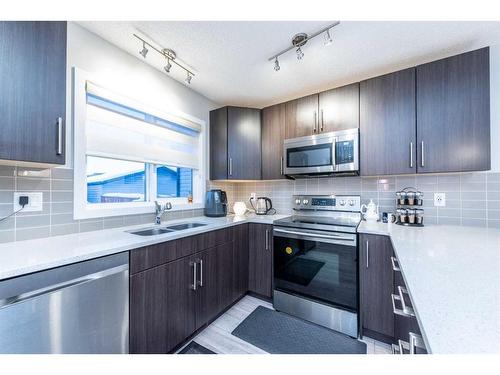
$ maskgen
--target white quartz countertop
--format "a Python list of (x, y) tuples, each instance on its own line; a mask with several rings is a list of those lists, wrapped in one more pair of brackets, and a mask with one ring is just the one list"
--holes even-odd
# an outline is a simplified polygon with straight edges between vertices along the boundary
[(162, 226), (179, 223), (192, 222), (206, 223), (208, 225), (195, 228), (158, 235), (150, 236), (140, 236), (128, 233), (127, 231), (154, 226), (154, 223), (140, 225), (53, 237), (0, 244), (0, 280), (86, 260), (142, 247), (227, 227), (247, 222), (270, 224), (274, 221), (290, 215), (278, 215), (258, 216), (254, 214), (242, 216), (229, 215), (221, 218), (195, 217), (186, 219), (172, 220), (162, 223)]
[(406, 284), (409, 290), (411, 300), (428, 350), (433, 353), (500, 353), (500, 229), (431, 225), (424, 227), (405, 227), (393, 224), (372, 223), (362, 222), (357, 229), (359, 233), (386, 235), (390, 236)]

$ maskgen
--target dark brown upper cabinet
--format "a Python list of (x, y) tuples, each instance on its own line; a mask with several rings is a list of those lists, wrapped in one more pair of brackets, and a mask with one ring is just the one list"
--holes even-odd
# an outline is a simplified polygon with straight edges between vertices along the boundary
[(259, 109), (236, 107), (224, 107), (210, 112), (210, 180), (228, 179), (235, 180), (256, 180), (261, 179), (261, 115)]
[(285, 137), (288, 138), (292, 138), (311, 135), (318, 133), (318, 94), (308, 96), (290, 101), (285, 103), (285, 112), (286, 110), (285, 119), (286, 124)]
[(416, 71), (417, 93), (417, 105), (418, 173), (474, 171), (490, 169), (490, 100), (489, 47), (470, 52), (418, 66)]
[(6, 22), (0, 22), (0, 111), (1, 115), (0, 148), (0, 160), (10, 164), (42, 166), (51, 166), (65, 163), (65, 131), (64, 127), (66, 102), (66, 41), (67, 35), (66, 22)]
[(262, 179), (267, 180), (285, 178), (283, 171), (283, 142), (285, 138), (285, 104), (283, 103), (264, 108), (262, 111)]
[(359, 83), (356, 83), (319, 93), (319, 118), (318, 131), (319, 133), (345, 130), (359, 127)]
[(209, 128), (210, 148), (209, 146), (210, 168), (210, 180), (223, 180), (228, 178), (228, 156), (227, 151), (228, 147), (227, 128), (227, 107), (225, 107), (210, 111), (209, 120), (210, 124)]
[(416, 123), (415, 100), (415, 67), (363, 81), (360, 85), (360, 157), (361, 161), (360, 170), (361, 174), (367, 176), (416, 173)]

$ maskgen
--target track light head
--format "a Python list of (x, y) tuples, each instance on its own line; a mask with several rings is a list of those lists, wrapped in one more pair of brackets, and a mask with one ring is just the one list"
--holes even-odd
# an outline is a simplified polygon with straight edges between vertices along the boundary
[(324, 36), (324, 45), (327, 46), (332, 44), (333, 40), (330, 34), (330, 30), (328, 29), (327, 29)]
[(188, 72), (187, 71), (187, 76), (185, 80), (186, 83), (189, 84), (191, 83), (192, 75)]
[(172, 66), (172, 64), (171, 64), (169, 59), (167, 57), (167, 63), (164, 67), (164, 69), (166, 73), (170, 73), (170, 70)]
[(275, 59), (274, 69), (275, 71), (279, 71), (280, 69), (280, 67), (279, 62), (277, 56)]
[(300, 60), (304, 57), (304, 53), (302, 52), (301, 47), (298, 47), (296, 51), (298, 61), (299, 60)]
[(148, 49), (146, 47), (145, 42), (143, 42), (143, 47), (141, 51), (139, 53), (144, 57), (142, 58), (146, 58), (146, 56), (148, 53)]

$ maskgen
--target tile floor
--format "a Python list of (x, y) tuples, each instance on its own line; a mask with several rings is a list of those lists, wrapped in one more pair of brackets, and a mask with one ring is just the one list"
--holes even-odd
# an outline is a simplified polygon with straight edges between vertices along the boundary
[[(193, 340), (216, 353), (221, 354), (268, 354), (265, 351), (246, 342), (231, 334), (231, 333), (257, 306), (261, 305), (268, 308), (272, 308), (272, 304), (250, 296), (246, 296), (196, 336)], [(368, 338), (362, 339), (367, 345), (367, 354), (391, 354), (391, 346), (387, 344)]]

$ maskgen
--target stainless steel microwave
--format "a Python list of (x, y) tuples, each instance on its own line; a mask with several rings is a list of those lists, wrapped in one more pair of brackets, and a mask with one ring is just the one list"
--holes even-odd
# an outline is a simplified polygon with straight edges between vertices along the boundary
[(284, 140), (283, 156), (284, 164), (284, 174), (289, 177), (294, 178), (301, 178), (336, 175), (355, 175), (359, 174), (359, 128), (346, 130)]

